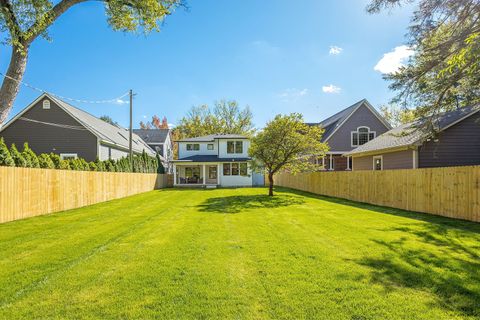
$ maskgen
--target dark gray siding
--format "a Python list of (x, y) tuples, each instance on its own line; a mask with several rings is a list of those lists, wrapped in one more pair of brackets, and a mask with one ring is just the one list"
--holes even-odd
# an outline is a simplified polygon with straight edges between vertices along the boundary
[[(97, 155), (97, 137), (87, 130), (76, 130), (64, 128), (17, 119), (2, 131), (0, 132), (0, 136), (3, 136), (7, 144), (15, 143), (20, 150), (23, 148), (24, 142), (28, 142), (33, 151), (38, 154), (52, 152), (57, 154), (64, 153), (77, 153), (79, 157), (85, 158), (88, 161), (94, 161)], [(50, 109), (43, 109), (42, 105), (44, 98), (22, 115), (22, 117), (39, 121), (81, 127), (78, 122), (52, 101)]]
[(351, 132), (356, 131), (358, 127), (363, 126), (369, 127), (371, 131), (375, 131), (377, 136), (389, 130), (372, 112), (371, 112), (369, 108), (363, 105), (358, 108), (342, 126), (329, 138), (328, 143), (330, 147), (330, 151), (333, 152), (337, 151), (342, 152), (350, 151), (354, 149), (351, 144)]
[(478, 111), (476, 114), (460, 122), (440, 133), (438, 138), (438, 142), (430, 141), (424, 143), (419, 149), (419, 167), (438, 167), (451, 166), (480, 165), (480, 114)]

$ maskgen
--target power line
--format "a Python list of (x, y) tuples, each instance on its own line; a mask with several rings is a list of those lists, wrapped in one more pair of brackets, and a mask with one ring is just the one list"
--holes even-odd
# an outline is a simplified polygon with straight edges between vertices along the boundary
[(24, 117), (20, 117), (17, 119), (22, 120), (37, 123), (45, 125), (48, 125), (62, 128), (76, 130), (87, 130), (86, 128), (79, 126), (74, 126), (62, 124), (47, 122), (45, 122), (28, 118)]
[(39, 92), (41, 93), (45, 93), (47, 92), (51, 95), (58, 98), (63, 100), (67, 100), (80, 103), (95, 104), (122, 103), (120, 104), (128, 103), (120, 99), (130, 94), (127, 92), (116, 98), (105, 100), (88, 100), (76, 99), (63, 96), (53, 93), (47, 91), (29, 84), (20, 80), (14, 78), (4, 74), (0, 72), (0, 75), (4, 77), (14, 81), (29, 88)]

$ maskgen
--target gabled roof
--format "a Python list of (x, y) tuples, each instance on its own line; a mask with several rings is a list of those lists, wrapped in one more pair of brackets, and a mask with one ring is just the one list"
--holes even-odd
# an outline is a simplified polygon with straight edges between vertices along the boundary
[(248, 139), (248, 137), (243, 135), (235, 134), (211, 134), (213, 135), (209, 135), (197, 137), (187, 138), (179, 140), (177, 141), (180, 142), (211, 142), (215, 140), (216, 139)]
[[(120, 147), (128, 150), (129, 146), (129, 131), (126, 129), (106, 122), (84, 111), (75, 107), (64, 101), (47, 93), (41, 95), (6, 124), (1, 129), (2, 131), (19, 118), (27, 111), (37, 104), (37, 102), (46, 97), (54, 102), (62, 109), (93, 134), (102, 142)], [(154, 156), (155, 152), (137, 135), (133, 132), (132, 137), (132, 148), (134, 152), (140, 153), (144, 150), (150, 155)]]
[(170, 131), (170, 129), (135, 129), (132, 131), (136, 134), (147, 143), (165, 143), (166, 140), (169, 135)]
[[(399, 126), (387, 132), (345, 154), (346, 155), (355, 155), (391, 149), (414, 146), (422, 143), (431, 136), (431, 133), (419, 129), (426, 120), (418, 120), (413, 122)], [(437, 131), (440, 132), (471, 116), (480, 110), (479, 106), (473, 107), (466, 107), (451, 111), (442, 113), (438, 115), (434, 122)]]
[(322, 137), (322, 141), (327, 141), (350, 117), (357, 109), (364, 105), (384, 124), (386, 128), (390, 129), (392, 127), (390, 125), (375, 109), (366, 99), (363, 99), (346, 108), (326, 119), (318, 123), (307, 123), (307, 125), (319, 125), (325, 130)]

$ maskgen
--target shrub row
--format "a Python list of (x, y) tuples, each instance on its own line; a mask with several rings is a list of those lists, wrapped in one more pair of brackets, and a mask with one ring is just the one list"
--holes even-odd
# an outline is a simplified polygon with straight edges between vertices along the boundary
[(154, 173), (163, 173), (163, 167), (160, 162), (158, 156), (155, 158), (148, 155), (144, 152), (140, 155), (133, 155), (133, 171), (128, 158), (124, 157), (117, 160), (105, 160), (103, 161), (97, 160), (93, 162), (88, 162), (84, 159), (80, 158), (62, 160), (59, 155), (52, 153), (49, 154), (43, 153), (37, 156), (26, 142), (21, 153), (13, 143), (9, 150), (2, 137), (0, 139), (0, 166), (39, 168), (88, 171), (123, 172)]

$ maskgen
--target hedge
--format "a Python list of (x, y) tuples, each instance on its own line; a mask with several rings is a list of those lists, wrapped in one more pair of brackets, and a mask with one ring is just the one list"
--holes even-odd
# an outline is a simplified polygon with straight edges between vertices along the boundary
[(145, 151), (140, 155), (134, 155), (132, 158), (133, 165), (131, 165), (128, 157), (124, 157), (117, 160), (112, 159), (101, 161), (97, 158), (94, 162), (87, 162), (84, 158), (79, 158), (66, 160), (62, 160), (59, 155), (52, 153), (48, 154), (42, 153), (38, 157), (26, 142), (21, 153), (13, 143), (9, 150), (2, 137), (0, 139), (0, 166), (25, 167), (54, 169), (86, 171), (126, 172), (151, 173), (156, 173), (162, 171), (163, 167), (159, 161), (159, 157), (152, 157), (147, 155)]

